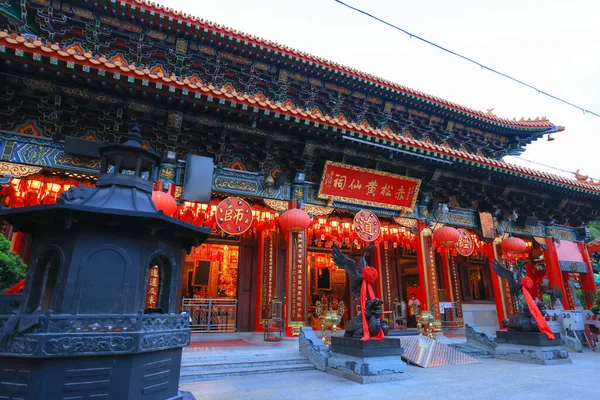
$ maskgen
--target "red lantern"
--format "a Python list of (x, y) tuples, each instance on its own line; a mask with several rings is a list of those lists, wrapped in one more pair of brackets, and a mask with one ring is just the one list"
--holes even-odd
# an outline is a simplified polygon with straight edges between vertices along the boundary
[(300, 232), (305, 230), (309, 227), (310, 223), (310, 216), (303, 210), (295, 208), (291, 208), (280, 215), (279, 220), (279, 224), (281, 228), (285, 231), (292, 232)]
[(511, 237), (504, 239), (501, 243), (501, 247), (502, 251), (506, 254), (518, 254), (523, 253), (527, 250), (527, 245), (525, 241), (519, 238), (515, 237)]
[(164, 214), (168, 216), (172, 216), (177, 209), (177, 204), (175, 199), (170, 194), (158, 191), (153, 191), (152, 196), (152, 200), (155, 206), (158, 210), (163, 211)]
[(440, 245), (445, 247), (452, 246), (457, 243), (460, 237), (460, 233), (456, 228), (446, 226), (438, 229), (433, 233), (433, 237), (434, 241)]

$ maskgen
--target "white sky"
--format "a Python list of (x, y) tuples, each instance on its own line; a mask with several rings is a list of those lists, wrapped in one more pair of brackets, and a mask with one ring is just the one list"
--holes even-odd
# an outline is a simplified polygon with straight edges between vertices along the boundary
[[(600, 180), (600, 118), (589, 115), (475, 66), (386, 26), (330, 0), (154, 0), (160, 3), (217, 23), (292, 47), (387, 79), (412, 88), (482, 111), (493, 108), (496, 115), (508, 118), (547, 116), (554, 124), (566, 126), (566, 131), (554, 135), (555, 141), (539, 140), (529, 145), (521, 157), (569, 171), (580, 169), (582, 173)], [(432, 0), (410, 1), (386, 0), (347, 0), (346, 2), (413, 33), (578, 105), (600, 114), (600, 27), (598, 23), (600, 4), (597, 0), (506, 0), (493, 2), (477, 0)], [(528, 165), (534, 168), (559, 173), (536, 165)], [(506, 161), (528, 164), (508, 157)]]

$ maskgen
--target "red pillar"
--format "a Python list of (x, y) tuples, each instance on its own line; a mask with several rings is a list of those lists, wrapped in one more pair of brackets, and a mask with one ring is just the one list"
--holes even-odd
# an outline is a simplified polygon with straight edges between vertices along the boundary
[(546, 248), (544, 251), (544, 258), (545, 260), (550, 289), (556, 286), (561, 290), (563, 295), (561, 299), (561, 303), (565, 309), (569, 309), (568, 294), (565, 287), (557, 252), (555, 244), (552, 237), (545, 238)]
[[(501, 282), (501, 278), (496, 274), (492, 268), (490, 268), (490, 273), (492, 288), (493, 289), (496, 307), (499, 325), (499, 327), (502, 327), (501, 322), (506, 319), (508, 319), (507, 306), (506, 304)], [(494, 260), (500, 260), (495, 249), (496, 244), (492, 242), (489, 242), (485, 244), (488, 259), (490, 262)]]
[(419, 277), (421, 293), (425, 301), (421, 300), (421, 310), (430, 310), (437, 320), (440, 318), (437, 279), (435, 268), (435, 260), (431, 243), (431, 238), (432, 232), (427, 227), (425, 220), (418, 219), (417, 222), (418, 231), (417, 246), (417, 255), (419, 270)]
[(578, 242), (579, 251), (581, 252), (583, 259), (587, 266), (588, 273), (580, 274), (581, 287), (585, 295), (587, 308), (589, 309), (593, 306), (594, 300), (597, 294), (597, 288), (594, 277), (593, 270), (589, 254), (586, 247), (584, 243)]
[(442, 268), (443, 277), (444, 281), (444, 285), (446, 290), (446, 301), (450, 302), (454, 302), (454, 294), (453, 290), (452, 283), (450, 268), (450, 259), (449, 261), (450, 256), (448, 251), (444, 250), (441, 254)]
[(422, 234), (423, 230), (427, 228), (425, 220), (417, 219), (417, 225), (418, 231), (416, 241), (416, 250), (419, 274), (419, 287), (421, 294), (421, 310), (429, 310), (429, 294), (427, 288), (427, 281), (426, 264), (424, 254), (423, 255)]

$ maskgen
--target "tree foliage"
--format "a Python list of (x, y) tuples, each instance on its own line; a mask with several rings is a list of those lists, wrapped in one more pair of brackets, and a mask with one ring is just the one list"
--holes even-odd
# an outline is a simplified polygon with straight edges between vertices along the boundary
[(600, 236), (600, 220), (596, 220), (598, 221), (591, 221), (588, 226), (590, 231), (591, 238), (594, 239)]
[(26, 266), (22, 259), (12, 251), (12, 243), (0, 234), (0, 293), (13, 286), (26, 277)]

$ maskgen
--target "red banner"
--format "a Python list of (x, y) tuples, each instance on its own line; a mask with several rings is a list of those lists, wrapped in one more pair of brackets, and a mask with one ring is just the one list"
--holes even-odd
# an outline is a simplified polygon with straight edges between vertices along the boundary
[(413, 178), (365, 168), (327, 161), (324, 170), (319, 192), (319, 197), (341, 201), (347, 203), (407, 211), (413, 211), (420, 186), (421, 180)]
[(145, 305), (145, 309), (152, 308), (156, 308), (158, 303), (159, 281), (159, 267), (155, 265), (149, 269), (148, 274), (148, 281), (146, 295)]

